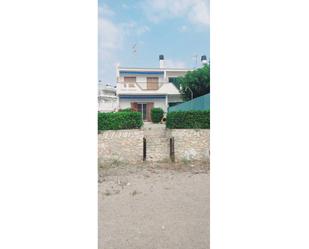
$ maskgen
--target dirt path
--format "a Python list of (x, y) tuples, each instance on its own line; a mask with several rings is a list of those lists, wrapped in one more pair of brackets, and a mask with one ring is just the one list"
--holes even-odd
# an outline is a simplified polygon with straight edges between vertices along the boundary
[(208, 166), (201, 164), (172, 165), (166, 164), (146, 164), (133, 166), (121, 165), (110, 166), (99, 169), (99, 249), (209, 249), (209, 181)]

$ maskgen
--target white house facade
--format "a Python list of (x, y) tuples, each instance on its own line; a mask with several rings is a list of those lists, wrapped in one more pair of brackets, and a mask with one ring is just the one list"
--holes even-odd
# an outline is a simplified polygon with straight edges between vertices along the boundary
[(114, 86), (106, 85), (99, 84), (98, 89), (98, 111), (101, 112), (109, 112), (116, 111), (118, 108), (118, 98), (116, 95), (116, 89)]
[(164, 59), (163, 55), (160, 55), (160, 68), (143, 68), (123, 67), (117, 66), (116, 73), (117, 71), (117, 94), (119, 101), (119, 109), (131, 108), (142, 113), (143, 119), (146, 121), (151, 121), (150, 111), (154, 107), (161, 107), (166, 113), (169, 106), (182, 102), (181, 94), (172, 82), (174, 82), (176, 77), (182, 76), (193, 69), (187, 68), (169, 68), (165, 67)]

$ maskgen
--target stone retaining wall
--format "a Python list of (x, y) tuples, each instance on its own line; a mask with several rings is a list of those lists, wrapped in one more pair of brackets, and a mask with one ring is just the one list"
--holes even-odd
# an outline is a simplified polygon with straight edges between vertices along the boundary
[[(175, 161), (194, 161), (192, 160), (202, 161), (209, 160), (209, 137), (210, 133), (208, 129), (166, 129), (164, 140), (161, 136), (156, 138), (156, 132), (151, 138), (148, 131), (141, 130), (137, 129), (135, 130), (102, 131), (98, 136), (98, 156), (100, 162), (143, 162), (143, 138), (146, 136), (148, 140), (147, 160), (158, 161), (166, 160), (166, 155), (169, 155), (169, 138), (174, 137)], [(152, 147), (154, 144), (158, 147), (155, 151)], [(166, 151), (166, 153), (162, 153), (163, 147)], [(153, 139), (157, 139), (155, 144)]]
[(119, 130), (111, 131), (113, 130), (106, 131), (102, 131), (98, 136), (98, 158), (100, 162), (115, 162), (119, 161), (124, 162), (128, 161), (129, 162), (139, 162), (143, 160), (143, 143), (144, 131), (136, 129), (130, 130)]
[(191, 160), (204, 161), (209, 160), (209, 141), (210, 129), (170, 129), (169, 131), (170, 137), (174, 137), (175, 149), (175, 161), (193, 161)]

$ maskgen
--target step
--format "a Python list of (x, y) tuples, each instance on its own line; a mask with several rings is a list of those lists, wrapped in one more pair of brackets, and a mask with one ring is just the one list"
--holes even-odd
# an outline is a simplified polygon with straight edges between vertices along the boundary
[(146, 160), (149, 161), (156, 161), (169, 160), (170, 158), (170, 151), (169, 142), (170, 138), (167, 133), (167, 131), (164, 125), (151, 124), (146, 125), (148, 126), (143, 127), (144, 132), (144, 136), (146, 139), (147, 152), (146, 153)]
[(169, 142), (169, 138), (163, 137), (144, 137), (146, 138), (146, 142), (148, 143), (162, 141), (160, 142), (166, 143), (164, 142)]

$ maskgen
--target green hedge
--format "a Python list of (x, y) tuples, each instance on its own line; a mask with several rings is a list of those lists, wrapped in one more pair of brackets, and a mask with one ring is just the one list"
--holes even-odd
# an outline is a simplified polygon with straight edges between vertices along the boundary
[(111, 130), (130, 129), (136, 129), (140, 128), (143, 124), (142, 116), (140, 112), (131, 112), (125, 111), (127, 112), (122, 112), (102, 113), (98, 113), (98, 130)]
[(172, 129), (209, 129), (210, 127), (210, 111), (177, 111), (175, 112), (171, 112), (167, 114), (167, 118), (166, 127)]
[(163, 109), (161, 108), (152, 108), (151, 111), (151, 118), (153, 123), (158, 123), (162, 120), (164, 113)]
[(133, 112), (133, 109), (131, 108), (127, 108), (123, 109), (120, 109), (119, 112)]

